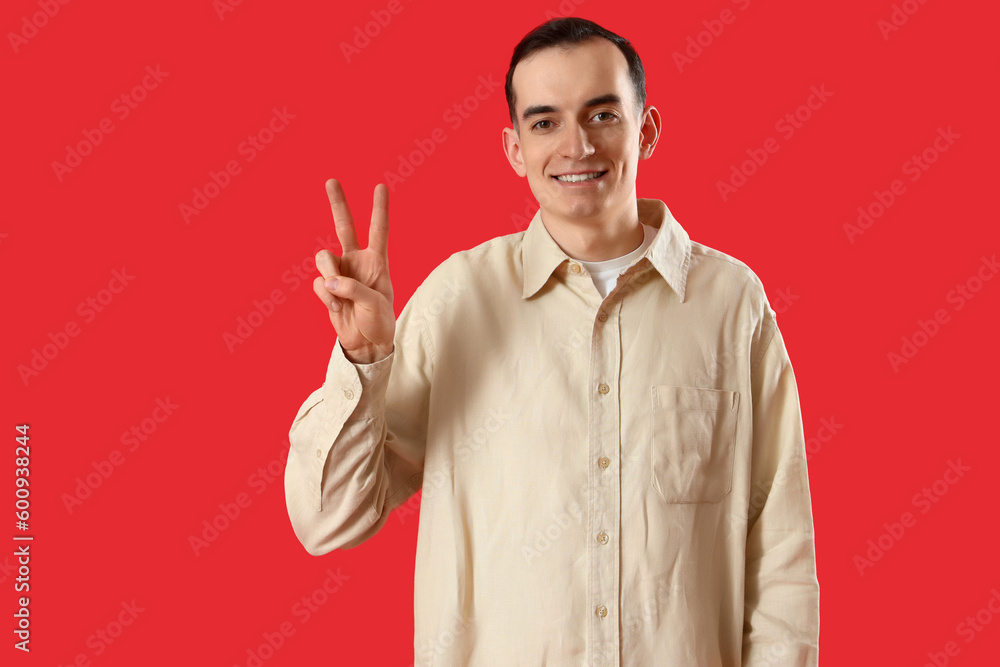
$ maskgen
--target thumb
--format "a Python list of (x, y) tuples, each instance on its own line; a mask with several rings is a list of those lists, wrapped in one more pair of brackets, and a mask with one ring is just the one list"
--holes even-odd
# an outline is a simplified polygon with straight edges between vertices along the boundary
[(346, 276), (338, 276), (328, 279), (325, 284), (329, 292), (339, 298), (351, 301), (357, 306), (370, 310), (374, 310), (379, 306), (380, 293), (357, 280)]

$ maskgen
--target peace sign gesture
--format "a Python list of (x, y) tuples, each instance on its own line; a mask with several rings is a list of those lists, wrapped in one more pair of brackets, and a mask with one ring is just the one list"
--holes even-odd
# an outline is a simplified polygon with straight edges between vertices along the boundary
[(321, 274), (313, 283), (314, 292), (328, 308), (330, 318), (347, 358), (354, 363), (370, 363), (383, 359), (392, 352), (395, 328), (395, 317), (393, 307), (393, 293), (389, 275), (387, 251), (388, 231), (388, 190), (385, 184), (378, 184), (375, 188), (368, 247), (364, 249), (359, 248), (354, 222), (341, 185), (336, 179), (329, 179), (326, 186), (343, 255), (339, 257), (324, 248), (315, 255), (316, 265)]

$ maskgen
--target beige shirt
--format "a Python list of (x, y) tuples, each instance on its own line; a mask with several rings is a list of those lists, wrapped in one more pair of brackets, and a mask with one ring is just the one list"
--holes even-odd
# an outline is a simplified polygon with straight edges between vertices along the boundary
[(352, 364), (336, 341), (323, 386), (310, 395), (293, 420), (285, 480), (287, 506), (294, 532), (313, 556), (359, 545), (379, 532), (393, 510), (422, 488), (414, 581), (415, 665), (614, 665), (670, 667), (756, 665), (816, 665), (819, 624), (813, 529), (803, 432), (793, 371), (761, 282), (744, 263), (693, 241), (661, 201), (639, 199), (639, 220), (659, 230), (653, 242), (603, 299), (583, 266), (560, 250), (536, 214), (527, 229), (454, 254), (432, 271), (398, 316), (394, 352), (373, 364)]

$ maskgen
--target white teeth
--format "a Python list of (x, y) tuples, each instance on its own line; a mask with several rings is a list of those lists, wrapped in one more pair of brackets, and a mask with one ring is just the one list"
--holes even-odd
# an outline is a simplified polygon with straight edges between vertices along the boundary
[(557, 179), (564, 182), (579, 182), (593, 179), (598, 177), (604, 172), (593, 172), (585, 174), (568, 175), (562, 176), (556, 176)]

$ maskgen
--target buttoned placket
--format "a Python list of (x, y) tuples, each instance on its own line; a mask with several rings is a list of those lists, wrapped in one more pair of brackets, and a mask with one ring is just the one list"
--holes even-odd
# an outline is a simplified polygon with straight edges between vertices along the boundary
[[(588, 588), (587, 601), (589, 606), (588, 649), (593, 665), (618, 667), (620, 651), (620, 509), (621, 505), (620, 466), (621, 415), (618, 390), (621, 364), (621, 338), (619, 328), (619, 313), (623, 291), (616, 287), (601, 303), (594, 317), (589, 378), (589, 432), (588, 521)], [(599, 295), (587, 270), (576, 262), (570, 262), (569, 275), (570, 280), (589, 281), (590, 285), (581, 282), (580, 291)]]

